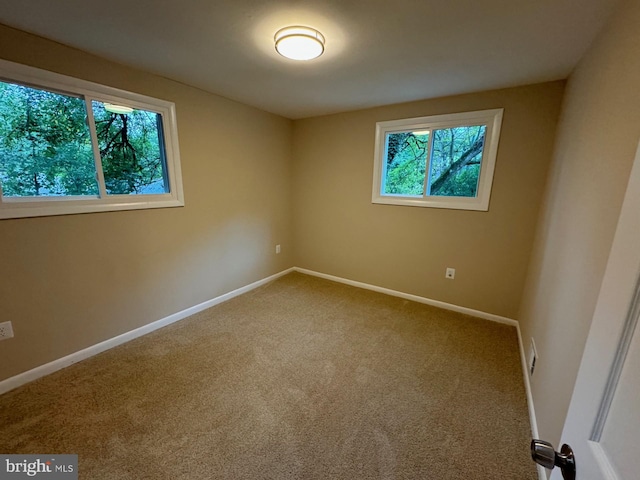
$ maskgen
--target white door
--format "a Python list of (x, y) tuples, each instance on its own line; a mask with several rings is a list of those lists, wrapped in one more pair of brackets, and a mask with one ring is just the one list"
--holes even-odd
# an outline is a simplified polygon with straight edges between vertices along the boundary
[[(570, 444), (575, 454), (578, 480), (623, 480), (640, 479), (640, 328), (636, 328), (640, 311), (640, 145), (630, 178), (602, 285), (563, 432), (561, 443)], [(551, 479), (558, 480), (562, 478), (559, 469), (554, 469)]]

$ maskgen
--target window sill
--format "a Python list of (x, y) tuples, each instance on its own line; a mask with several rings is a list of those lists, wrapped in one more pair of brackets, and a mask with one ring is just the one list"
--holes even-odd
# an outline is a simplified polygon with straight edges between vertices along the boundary
[(0, 220), (4, 219), (27, 218), (35, 217), (65, 215), (119, 211), (162, 208), (183, 207), (184, 201), (173, 198), (162, 198), (162, 196), (152, 196), (155, 198), (147, 198), (135, 201), (128, 197), (121, 201), (110, 199), (103, 201), (98, 198), (78, 200), (69, 197), (62, 199), (53, 199), (26, 201), (22, 198), (18, 203), (6, 198), (0, 207)]
[(424, 207), (431, 208), (464, 210), (481, 211), (488, 211), (489, 207), (489, 200), (487, 197), (486, 202), (482, 202), (480, 198), (452, 197), (447, 197), (441, 200), (431, 198), (417, 197), (383, 196), (373, 196), (372, 203), (377, 204), (381, 204), (401, 206)]

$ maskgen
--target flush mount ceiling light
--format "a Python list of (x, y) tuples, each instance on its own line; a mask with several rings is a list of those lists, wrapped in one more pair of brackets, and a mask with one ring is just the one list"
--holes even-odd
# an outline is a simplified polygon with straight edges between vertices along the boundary
[(275, 35), (274, 39), (276, 51), (281, 55), (287, 58), (295, 60), (310, 60), (319, 57), (324, 51), (325, 37), (318, 31), (312, 28), (300, 26), (293, 26), (280, 29)]
[(107, 103), (104, 103), (104, 109), (109, 112), (111, 113), (120, 114), (129, 114), (133, 112), (133, 108), (125, 106)]

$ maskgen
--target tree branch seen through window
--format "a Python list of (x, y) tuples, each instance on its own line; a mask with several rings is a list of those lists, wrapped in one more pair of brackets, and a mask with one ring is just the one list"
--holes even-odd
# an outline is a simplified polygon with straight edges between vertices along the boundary
[(376, 123), (376, 148), (372, 202), (385, 204), (477, 210), (487, 210), (490, 196), (502, 118), (502, 109), (495, 109), (380, 122)]

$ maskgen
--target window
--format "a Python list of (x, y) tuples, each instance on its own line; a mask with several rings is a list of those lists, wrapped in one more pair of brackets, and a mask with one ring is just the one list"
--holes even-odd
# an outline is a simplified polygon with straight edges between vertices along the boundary
[(376, 141), (372, 203), (472, 210), (488, 210), (503, 109), (481, 111), (380, 122), (376, 123)]
[(182, 188), (174, 104), (164, 101), (0, 60), (0, 219), (119, 210), (184, 206)]

